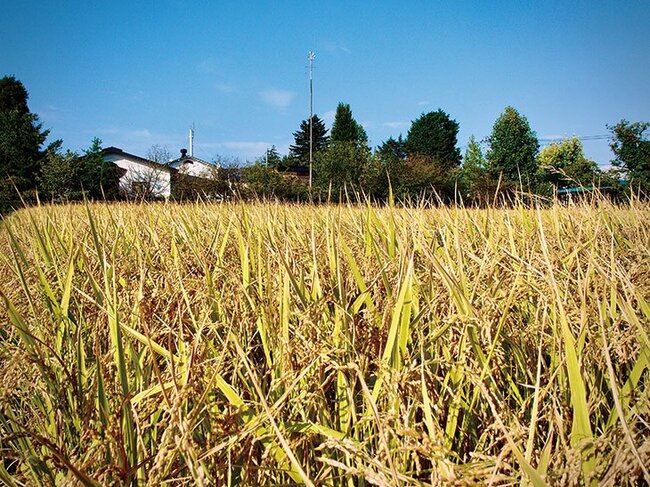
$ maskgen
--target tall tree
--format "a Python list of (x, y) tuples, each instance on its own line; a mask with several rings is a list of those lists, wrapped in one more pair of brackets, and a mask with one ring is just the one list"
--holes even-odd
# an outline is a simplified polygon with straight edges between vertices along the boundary
[[(27, 104), (28, 94), (22, 83), (10, 75), (0, 79), (0, 183), (3, 187), (16, 186), (20, 191), (35, 187), (36, 177), (47, 151), (41, 149), (49, 133), (49, 130), (43, 130), (37, 115), (30, 112)], [(53, 147), (58, 144), (54, 142)]]
[(461, 159), (460, 149), (456, 147), (459, 124), (441, 109), (437, 111), (423, 114), (413, 122), (406, 137), (406, 149), (409, 155), (429, 159), (441, 169), (446, 170), (459, 167)]
[(491, 135), (488, 139), (490, 146), (487, 156), (488, 170), (495, 179), (501, 177), (504, 183), (516, 186), (520, 181), (525, 185), (534, 185), (537, 171), (537, 155), (539, 144), (535, 133), (531, 130), (526, 117), (519, 114), (517, 110), (512, 107), (508, 106), (495, 122)]
[(462, 186), (464, 190), (464, 195), (473, 198), (478, 197), (485, 192), (486, 184), (486, 161), (479, 144), (475, 139), (474, 135), (471, 135), (468, 144), (462, 166)]
[(613, 139), (610, 146), (616, 158), (610, 162), (616, 167), (621, 169), (625, 174), (627, 178), (634, 187), (639, 186), (645, 191), (650, 191), (650, 141), (644, 134), (650, 125), (648, 122), (639, 122), (631, 123), (625, 120), (622, 120), (614, 126), (607, 126), (612, 133)]
[(334, 121), (332, 127), (330, 140), (332, 143), (343, 142), (353, 143), (359, 146), (363, 146), (367, 145), (367, 135), (365, 129), (353, 118), (351, 109), (349, 104), (339, 103), (335, 115)]
[(566, 138), (561, 142), (551, 144), (541, 150), (538, 157), (539, 166), (540, 172), (544, 180), (552, 184), (556, 189), (561, 187), (578, 186), (586, 187), (592, 184), (599, 176), (600, 172), (598, 166), (594, 161), (587, 158), (584, 154), (582, 142), (576, 137)]
[[(309, 118), (301, 122), (299, 130), (293, 133), (295, 143), (290, 146), (290, 151), (298, 160), (303, 165), (308, 163), (309, 159), (310, 133), (310, 129)], [(312, 118), (312, 123), (313, 149), (314, 155), (318, 152), (324, 150), (327, 146), (329, 142), (329, 138), (327, 135), (327, 130), (323, 121), (315, 113)]]

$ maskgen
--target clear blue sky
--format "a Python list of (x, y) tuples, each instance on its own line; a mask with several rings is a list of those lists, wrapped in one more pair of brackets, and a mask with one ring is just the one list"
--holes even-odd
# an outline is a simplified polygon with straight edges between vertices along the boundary
[[(365, 126), (373, 147), (392, 135), (406, 134), (411, 121), (424, 112), (442, 108), (460, 123), (459, 145), (464, 148), (471, 133), (479, 140), (489, 135), (496, 116), (509, 104), (525, 115), (540, 138), (608, 134), (605, 125), (621, 120), (650, 121), (650, 1), (613, 2), (516, 2), (397, 2), (303, 1), (293, 2), (76, 1), (5, 1), (0, 18), (0, 75), (14, 75), (24, 83), (30, 94), (30, 107), (66, 148), (77, 150), (87, 147), (95, 135), (105, 143), (142, 156), (153, 143), (165, 146), (174, 154), (187, 145), (187, 131), (193, 122), (196, 132), (195, 155), (211, 160), (217, 153), (252, 160), (273, 143), (285, 154), (293, 133), (309, 114), (308, 50), (315, 50), (315, 112), (330, 125), (338, 101), (350, 103), (355, 118)], [(584, 142), (587, 155), (605, 166), (612, 157), (606, 141)]]

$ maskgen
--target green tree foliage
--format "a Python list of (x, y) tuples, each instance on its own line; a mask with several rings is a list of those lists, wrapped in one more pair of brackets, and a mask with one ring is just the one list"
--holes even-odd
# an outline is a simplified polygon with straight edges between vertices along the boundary
[(432, 163), (430, 158), (422, 156), (409, 156), (407, 160), (395, 168), (391, 180), (394, 194), (397, 199), (405, 200), (409, 199), (413, 201), (422, 198), (432, 199), (449, 202), (454, 200), (455, 188), (459, 172), (459, 168), (448, 169)]
[(367, 135), (365, 129), (353, 118), (351, 109), (349, 104), (339, 103), (336, 112), (331, 132), (330, 142), (334, 143), (338, 142), (351, 143), (361, 146), (367, 146)]
[(493, 178), (502, 178), (502, 186), (514, 188), (518, 186), (520, 182), (527, 188), (534, 188), (537, 170), (537, 155), (539, 144), (536, 135), (530, 128), (526, 117), (519, 114), (517, 110), (512, 107), (508, 106), (495, 122), (489, 139), (490, 148), (487, 154), (487, 168)]
[(90, 199), (113, 199), (118, 197), (119, 187), (120, 170), (115, 164), (105, 161), (102, 155), (101, 140), (95, 137), (89, 147), (82, 156), (75, 152), (69, 151), (62, 154), (60, 150), (60, 144), (50, 148), (44, 161), (38, 180), (41, 189), (47, 197), (56, 200), (72, 200), (81, 199), (85, 196)]
[(243, 168), (241, 172), (241, 181), (243, 188), (243, 192), (242, 196), (250, 198), (268, 198), (281, 200), (300, 201), (304, 201), (308, 199), (308, 185), (289, 173), (280, 173), (276, 169), (258, 162), (256, 164)]
[(370, 157), (368, 163), (365, 167), (362, 176), (362, 185), (364, 192), (374, 200), (379, 201), (385, 201), (388, 196), (390, 187), (395, 185), (405, 168), (407, 157), (404, 138), (400, 135), (397, 139), (391, 137), (382, 143), (375, 151), (374, 155)]
[(352, 143), (338, 142), (330, 145), (328, 149), (319, 153), (314, 162), (315, 185), (322, 191), (331, 192), (332, 198), (337, 198), (344, 189), (351, 190), (358, 189), (364, 169), (370, 160), (370, 154), (367, 148)]
[(27, 102), (29, 95), (23, 84), (12, 76), (5, 76), (0, 81), (0, 112), (15, 112), (21, 115), (26, 115), (30, 113)]
[(90, 147), (86, 150), (81, 158), (82, 162), (82, 169), (80, 177), (80, 181), (87, 197), (91, 199), (113, 199), (117, 197), (119, 192), (119, 186), (120, 172), (118, 167), (114, 164), (103, 159), (101, 144), (102, 142), (99, 138), (94, 138)]
[(406, 143), (401, 135), (396, 139), (391, 137), (382, 143), (382, 145), (378, 147), (376, 152), (380, 159), (387, 164), (405, 160), (407, 156)]
[(611, 161), (614, 166), (621, 169), (626, 176), (632, 187), (639, 187), (646, 192), (650, 190), (650, 141), (644, 134), (646, 130), (650, 127), (650, 123), (644, 122), (639, 122), (631, 123), (625, 120), (622, 120), (614, 126), (607, 126), (612, 133), (613, 139), (610, 146), (616, 158)]
[[(300, 165), (304, 165), (308, 164), (309, 158), (310, 127), (309, 118), (301, 122), (299, 130), (293, 133), (295, 143), (290, 146), (291, 154), (296, 158)], [(319, 152), (327, 148), (329, 141), (327, 134), (327, 130), (323, 121), (317, 115), (313, 115), (312, 119), (313, 151), (314, 155)]]
[(241, 180), (247, 190), (255, 195), (262, 197), (277, 197), (283, 195), (283, 178), (278, 172), (271, 168), (259, 162), (242, 169), (242, 173)]
[(561, 142), (551, 144), (540, 151), (538, 158), (540, 174), (542, 180), (551, 184), (556, 188), (581, 186), (588, 187), (597, 181), (600, 175), (598, 165), (592, 160), (585, 158), (582, 142), (576, 137), (566, 138)]
[(472, 134), (469, 140), (462, 166), (461, 175), (462, 189), (463, 197), (468, 198), (470, 202), (476, 202), (489, 196), (489, 193), (492, 188), (486, 169), (486, 161), (480, 146)]
[(460, 149), (456, 147), (459, 124), (440, 108), (438, 111), (423, 114), (413, 122), (406, 138), (406, 150), (409, 156), (428, 159), (436, 164), (440, 169), (447, 170), (455, 168), (459, 166), (461, 159)]
[(83, 172), (83, 161), (76, 152), (68, 151), (62, 154), (58, 148), (49, 149), (42, 166), (41, 173), (38, 179), (39, 185), (39, 190), (48, 198), (56, 201), (77, 200), (83, 197), (81, 185), (81, 181)]
[[(10, 75), (0, 79), (0, 199), (0, 210), (14, 203), (15, 190), (22, 191), (33, 189), (36, 183), (36, 177), (47, 152), (42, 147), (50, 131), (43, 130), (37, 115), (30, 112), (27, 104), (28, 94), (22, 83)], [(54, 143), (51, 147), (55, 148), (58, 143)]]
[(256, 159), (256, 163), (266, 167), (273, 168), (277, 168), (282, 166), (283, 158), (278, 151), (275, 145), (273, 145), (269, 148), (268, 148), (264, 154)]

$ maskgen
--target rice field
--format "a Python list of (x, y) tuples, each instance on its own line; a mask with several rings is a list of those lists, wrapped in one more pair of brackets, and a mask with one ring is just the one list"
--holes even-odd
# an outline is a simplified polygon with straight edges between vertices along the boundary
[(636, 201), (620, 207), (597, 200), (588, 204), (541, 208), (477, 209), (356, 205), (304, 206), (274, 203), (100, 204), (37, 207), (19, 211), (0, 223), (0, 480), (7, 485), (317, 485), (321, 486), (466, 485), (638, 485), (649, 482), (650, 454), (650, 206)]

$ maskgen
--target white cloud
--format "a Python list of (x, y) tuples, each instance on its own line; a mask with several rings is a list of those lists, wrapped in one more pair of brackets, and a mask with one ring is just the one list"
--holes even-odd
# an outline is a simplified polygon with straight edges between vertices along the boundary
[(297, 93), (291, 91), (278, 89), (267, 89), (269, 90), (262, 91), (258, 93), (262, 99), (265, 103), (276, 108), (282, 109), (286, 109), (291, 103), (295, 97)]
[(130, 138), (137, 139), (148, 139), (152, 138), (152, 134), (149, 130), (145, 128), (145, 129), (136, 130), (128, 132), (127, 134)]
[(393, 121), (391, 122), (385, 122), (381, 125), (388, 128), (398, 129), (401, 129), (409, 127), (410, 123), (408, 122), (397, 121)]
[(429, 105), (429, 101), (423, 100), (424, 101), (420, 101), (416, 104), (418, 104), (418, 106), (424, 106)]
[(332, 41), (325, 41), (322, 45), (322, 47), (325, 52), (332, 53), (345, 52), (343, 53), (350, 54), (351, 50), (342, 44)]

